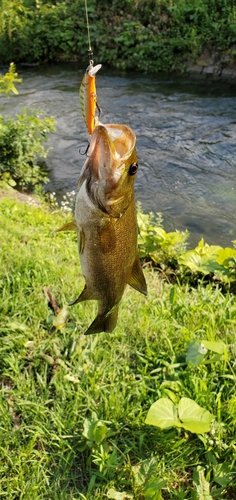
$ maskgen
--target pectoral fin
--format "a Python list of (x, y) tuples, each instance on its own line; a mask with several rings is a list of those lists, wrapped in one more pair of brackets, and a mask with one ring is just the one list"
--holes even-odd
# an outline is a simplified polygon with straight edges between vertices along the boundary
[(83, 229), (82, 227), (79, 231), (78, 242), (79, 240), (79, 253), (82, 254), (84, 250), (85, 242), (85, 234)]
[(134, 263), (130, 279), (129, 278), (128, 284), (135, 289), (141, 293), (145, 295), (147, 295), (147, 287), (146, 282), (141, 265), (138, 254)]
[(76, 221), (72, 221), (70, 222), (65, 224), (56, 230), (55, 232), (68, 231), (76, 231), (77, 233), (78, 229), (77, 226), (75, 222)]

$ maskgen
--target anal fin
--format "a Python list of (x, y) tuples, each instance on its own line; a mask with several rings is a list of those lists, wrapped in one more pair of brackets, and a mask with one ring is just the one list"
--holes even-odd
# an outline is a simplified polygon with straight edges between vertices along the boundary
[(128, 282), (129, 285), (141, 293), (145, 295), (147, 295), (147, 286), (146, 282), (141, 265), (138, 255), (137, 255), (133, 266), (131, 276)]
[(86, 283), (85, 286), (83, 290), (79, 296), (78, 298), (73, 301), (69, 303), (69, 306), (71, 306), (83, 301), (90, 300), (96, 300), (96, 298), (92, 296), (88, 289)]

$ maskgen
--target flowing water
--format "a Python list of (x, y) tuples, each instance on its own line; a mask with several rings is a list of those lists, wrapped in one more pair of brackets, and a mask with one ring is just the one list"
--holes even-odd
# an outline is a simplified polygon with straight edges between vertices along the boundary
[[(169, 231), (189, 229), (191, 233), (191, 244), (196, 244), (202, 236), (208, 244), (232, 245), (230, 241), (236, 237), (236, 86), (213, 82), (191, 81), (185, 77), (117, 73), (102, 67), (97, 76), (97, 91), (99, 104), (103, 111), (101, 123), (124, 123), (132, 127), (137, 137), (137, 147), (140, 168), (136, 179), (136, 199), (141, 202), (144, 211), (162, 212), (164, 221), (164, 228)], [(6, 114), (20, 113), (22, 107), (35, 108), (45, 111), (46, 115), (55, 117), (58, 131), (50, 137), (51, 150), (47, 162), (50, 173), (50, 181), (45, 189), (56, 192), (59, 196), (76, 188), (79, 173), (86, 158), (81, 154), (86, 148), (88, 137), (79, 107), (78, 89), (84, 72), (71, 65), (47, 66), (32, 69), (19, 70), (19, 74), (24, 80), (18, 87), (20, 94), (9, 99), (1, 97), (1, 113)]]

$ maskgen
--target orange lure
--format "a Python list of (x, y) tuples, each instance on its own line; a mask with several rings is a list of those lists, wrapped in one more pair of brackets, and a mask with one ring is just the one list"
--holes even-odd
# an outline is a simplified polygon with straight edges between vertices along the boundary
[(89, 134), (92, 135), (95, 128), (99, 123), (98, 119), (96, 116), (97, 101), (96, 88), (96, 75), (97, 71), (101, 68), (101, 64), (94, 66), (90, 63), (86, 71), (81, 84), (80, 89), (80, 104), (82, 112)]

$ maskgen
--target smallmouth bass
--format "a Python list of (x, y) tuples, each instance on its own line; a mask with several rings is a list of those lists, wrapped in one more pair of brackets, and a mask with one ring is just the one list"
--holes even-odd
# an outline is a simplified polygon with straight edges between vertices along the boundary
[(79, 181), (79, 191), (77, 195), (75, 207), (75, 221), (64, 226), (60, 230), (77, 230), (79, 250), (82, 271), (85, 279), (85, 287), (80, 295), (71, 305), (87, 300), (98, 300), (98, 315), (84, 334), (93, 334), (101, 332), (112, 332), (117, 322), (119, 304), (127, 284), (131, 286), (143, 294), (147, 296), (147, 287), (138, 255), (137, 242), (137, 223), (134, 190), (134, 182), (138, 166), (138, 160), (135, 147), (136, 139), (135, 135), (131, 128), (125, 125), (116, 124), (100, 125), (95, 128), (91, 137), (87, 158), (82, 170)]

